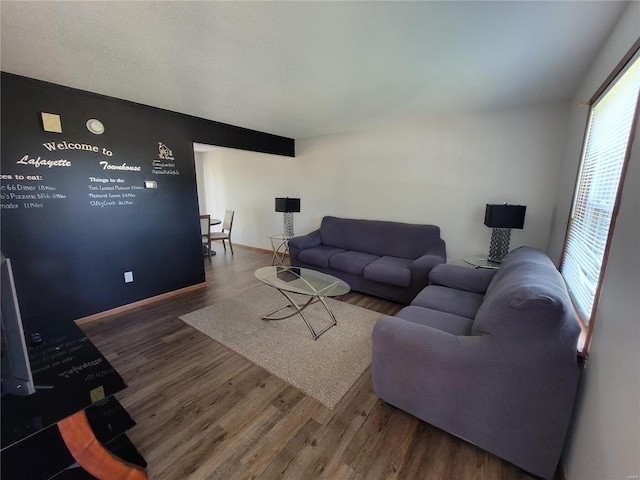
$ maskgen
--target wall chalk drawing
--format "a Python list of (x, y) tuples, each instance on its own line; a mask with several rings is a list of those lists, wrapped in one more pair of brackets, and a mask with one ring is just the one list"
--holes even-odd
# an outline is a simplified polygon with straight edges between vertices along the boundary
[[(200, 239), (193, 142), (205, 143), (293, 156), (293, 140), (282, 138), (13, 75), (2, 73), (2, 129), (0, 193), (1, 249), (12, 261), (20, 305), (26, 330), (50, 330), (58, 322), (66, 322), (204, 282), (204, 269)], [(43, 127), (43, 112), (59, 116), (62, 132), (46, 131)], [(124, 272), (133, 271), (134, 282), (124, 283)], [(158, 188), (145, 188), (145, 181), (154, 181)]]

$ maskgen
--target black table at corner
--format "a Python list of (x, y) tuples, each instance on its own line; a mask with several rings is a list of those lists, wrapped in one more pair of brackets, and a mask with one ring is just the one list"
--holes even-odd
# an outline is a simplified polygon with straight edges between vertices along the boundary
[(43, 343), (29, 347), (30, 361), (37, 390), (35, 394), (25, 396), (1, 395), (1, 468), (0, 477), (4, 480), (13, 480), (61, 478), (95, 478), (79, 466), (67, 447), (58, 427), (58, 423), (82, 411), (86, 413), (87, 420), (96, 439), (116, 457), (141, 468), (146, 467), (146, 462), (126, 436), (125, 432), (136, 424), (113, 395), (127, 388), (126, 383), (77, 325), (69, 324), (62, 329), (57, 327), (55, 333), (43, 335)]

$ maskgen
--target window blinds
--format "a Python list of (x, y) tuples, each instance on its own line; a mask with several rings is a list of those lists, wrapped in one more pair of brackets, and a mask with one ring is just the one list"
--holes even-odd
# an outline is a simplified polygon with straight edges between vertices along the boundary
[(588, 324), (591, 318), (595, 299), (598, 288), (617, 198), (626, 157), (640, 90), (640, 61), (637, 55), (628, 68), (620, 74), (610, 87), (594, 104), (591, 109), (581, 164), (561, 266), (561, 271), (576, 306), (584, 322)]

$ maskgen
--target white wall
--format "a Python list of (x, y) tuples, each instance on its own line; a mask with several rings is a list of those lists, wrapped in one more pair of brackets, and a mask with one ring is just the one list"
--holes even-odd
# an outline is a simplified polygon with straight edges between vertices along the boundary
[(204, 160), (202, 152), (195, 151), (194, 154), (196, 172), (197, 192), (198, 196), (199, 210), (201, 214), (206, 214), (208, 210), (207, 206), (206, 197), (206, 189), (205, 182), (206, 176), (204, 170)]
[[(212, 146), (210, 150), (196, 155), (199, 196), (205, 197), (200, 203), (201, 213), (209, 214), (214, 218), (222, 219), (226, 209), (235, 211), (232, 235), (234, 243), (267, 249), (271, 248), (267, 234), (283, 232), (283, 220), (282, 213), (275, 213), (275, 197), (288, 196), (293, 197), (301, 194), (298, 182), (289, 180), (292, 166), (298, 159)], [(300, 220), (297, 213), (294, 221)]]
[(400, 125), (390, 128), (296, 140), (296, 158), (291, 158), (220, 148), (202, 154), (206, 188), (206, 203), (212, 215), (220, 217), (226, 208), (237, 210), (233, 236), (237, 243), (264, 248), (271, 248), (266, 234), (282, 231), (282, 215), (274, 212), (274, 197), (279, 196), (301, 197), (301, 212), (294, 215), (296, 233), (303, 234), (317, 228), (324, 215), (435, 224), (441, 227), (451, 263), (460, 263), (467, 254), (487, 254), (491, 230), (483, 225), (485, 204), (506, 202), (527, 205), (525, 229), (512, 231), (511, 248), (526, 244), (546, 249), (550, 230), (556, 179), (565, 149), (565, 127), (568, 121), (568, 104), (563, 102), (443, 118), (427, 122)]
[[(637, 128), (623, 193), (602, 290), (588, 363), (583, 374), (573, 423), (568, 439), (564, 462), (567, 480), (637, 479), (640, 474), (640, 214), (640, 130)], [(615, 30), (588, 72), (572, 103), (566, 156), (559, 177), (554, 226), (551, 233), (549, 250), (557, 261), (561, 253), (566, 225), (578, 166), (588, 108), (577, 108), (578, 103), (589, 99), (618, 63), (640, 35), (640, 3), (632, 1)]]

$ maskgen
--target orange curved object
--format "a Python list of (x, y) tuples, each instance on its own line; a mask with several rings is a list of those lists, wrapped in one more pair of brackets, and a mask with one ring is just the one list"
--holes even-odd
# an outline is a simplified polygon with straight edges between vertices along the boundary
[(144, 470), (137, 466), (129, 464), (111, 453), (97, 440), (88, 422), (85, 412), (81, 411), (57, 423), (59, 430), (66, 445), (76, 462), (92, 475), (102, 480), (147, 480), (147, 476)]

